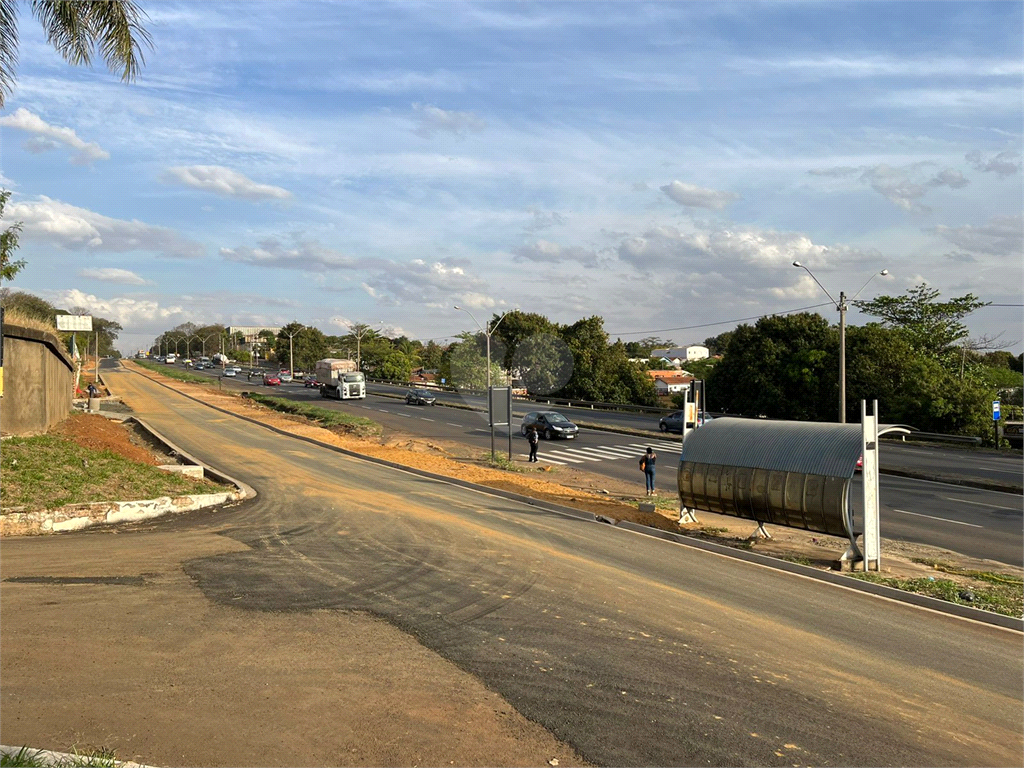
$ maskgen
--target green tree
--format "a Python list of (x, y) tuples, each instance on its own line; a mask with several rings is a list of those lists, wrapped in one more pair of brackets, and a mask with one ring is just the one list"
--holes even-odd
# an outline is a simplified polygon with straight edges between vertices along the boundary
[(838, 400), (838, 333), (820, 314), (799, 313), (794, 315), (764, 317), (753, 326), (745, 324), (734, 330), (724, 357), (712, 370), (707, 380), (708, 410), (784, 419), (836, 421), (835, 405)]
[(326, 338), (319, 329), (301, 324), (296, 321), (288, 324), (279, 331), (275, 345), (276, 349), (280, 350), (279, 360), (284, 364), (290, 364), (293, 356), (296, 369), (308, 371), (315, 368), (316, 361), (327, 357), (328, 349)]
[(50, 324), (55, 324), (55, 315), (63, 313), (53, 305), (41, 298), (27, 292), (4, 289), (0, 296), (0, 304), (9, 312), (16, 312), (30, 318)]
[(427, 343), (421, 354), (421, 362), (423, 367), (429, 370), (438, 370), (440, 369), (444, 348), (432, 340)]
[[(25, 260), (13, 260), (12, 257), (19, 244), (19, 238), (22, 227), (21, 222), (15, 222), (0, 231), (0, 280), (12, 280), (19, 271), (25, 267)], [(0, 220), (2, 220), (5, 207), (11, 193), (3, 189), (0, 193)]]
[[(467, 332), (459, 335), (460, 342), (451, 344), (442, 366), (442, 373), (448, 384), (464, 390), (485, 390), (487, 382), (487, 367), (483, 333), (475, 334)], [(491, 377), (492, 385), (505, 385), (506, 378), (499, 363), (492, 358), (491, 365)]]
[(716, 336), (710, 337), (704, 340), (703, 345), (708, 348), (709, 354), (713, 356), (718, 355), (724, 355), (728, 347), (730, 341), (734, 334), (734, 331), (726, 331)]
[[(73, 65), (91, 65), (93, 56), (98, 53), (112, 72), (120, 71), (123, 82), (133, 82), (144, 60), (142, 53), (143, 46), (152, 48), (151, 36), (142, 26), (146, 14), (133, 2), (126, 0), (105, 0), (101, 2), (86, 0), (33, 0), (30, 5), (32, 15), (42, 24), (49, 43), (64, 60)], [(18, 54), (17, 3), (13, 0), (0, 0), (0, 107), (4, 106), (6, 97), (13, 92)]]
[(959, 358), (954, 359), (954, 347), (968, 336), (968, 329), (961, 321), (975, 310), (990, 303), (981, 301), (971, 293), (944, 302), (936, 301), (941, 292), (922, 283), (900, 296), (881, 296), (868, 301), (854, 301), (854, 305), (864, 313), (881, 319), (886, 327), (899, 329), (905, 335), (914, 349), (933, 356), (948, 366), (959, 365)]
[[(514, 310), (507, 313), (492, 334), (492, 360), (499, 359), (503, 368), (507, 370), (513, 369), (513, 359), (520, 344), (533, 337), (542, 334), (558, 334), (558, 326), (543, 315)], [(494, 327), (494, 323), (499, 320), (500, 315), (494, 314), (489, 322), (489, 327)]]

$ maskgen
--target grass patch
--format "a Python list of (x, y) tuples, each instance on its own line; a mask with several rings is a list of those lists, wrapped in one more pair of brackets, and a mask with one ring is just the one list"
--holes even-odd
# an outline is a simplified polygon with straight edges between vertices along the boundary
[(497, 451), (493, 456), (488, 455), (484, 462), (485, 466), (504, 471), (523, 472), (524, 468), (509, 460), (508, 456)]
[(382, 427), (377, 423), (367, 418), (300, 402), (249, 392), (248, 397), (255, 402), (281, 412), (301, 416), (327, 428), (340, 428), (347, 433), (363, 437), (374, 437), (382, 434)]
[(15, 753), (5, 753), (0, 756), (0, 768), (42, 768), (47, 765), (57, 768), (91, 767), (102, 768), (113, 768), (119, 764), (113, 752), (105, 749), (81, 753), (76, 751), (64, 757), (49, 761), (39, 750), (23, 747)]
[[(893, 587), (904, 591), (922, 594), (956, 604), (974, 607), (1017, 618), (1024, 616), (1024, 587), (1021, 580), (994, 574), (987, 575), (1000, 578), (995, 582), (974, 577), (975, 583), (965, 584), (948, 579), (929, 577), (902, 579), (887, 577), (877, 573), (860, 573), (848, 574), (855, 578)], [(953, 571), (963, 576), (973, 572), (954, 568)]]
[(161, 470), (154, 466), (129, 460), (108, 450), (99, 451), (83, 447), (68, 439), (51, 434), (31, 437), (13, 437), (5, 441), (0, 464), (4, 481), (0, 490), (0, 506), (6, 509), (23, 507), (28, 511), (56, 508), (67, 504), (106, 501), (125, 501), (149, 499), (159, 497), (222, 492), (223, 487), (206, 480), (197, 480)]
[(210, 385), (216, 383), (216, 380), (185, 371), (165, 364), (142, 360), (134, 360), (136, 364), (144, 368), (161, 374), (173, 379), (189, 383)]
[(1024, 590), (1024, 579), (1013, 575), (967, 569), (952, 565), (945, 562), (927, 558), (912, 558), (912, 562), (931, 566), (935, 569), (946, 573), (958, 575), (994, 584), (1018, 585)]

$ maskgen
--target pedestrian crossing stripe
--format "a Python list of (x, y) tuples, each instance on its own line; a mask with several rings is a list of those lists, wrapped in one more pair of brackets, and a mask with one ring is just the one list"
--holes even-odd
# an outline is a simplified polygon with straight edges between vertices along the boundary
[[(566, 463), (579, 464), (590, 462), (628, 458), (637, 459), (651, 443), (639, 444), (568, 448), (545, 452), (538, 457), (544, 460), (549, 460), (553, 463)], [(675, 448), (675, 444), (669, 444), (668, 450)]]

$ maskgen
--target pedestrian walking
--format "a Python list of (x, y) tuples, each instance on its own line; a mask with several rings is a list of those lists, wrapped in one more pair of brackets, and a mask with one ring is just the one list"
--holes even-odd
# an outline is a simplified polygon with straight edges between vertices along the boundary
[(646, 495), (651, 496), (655, 495), (655, 477), (657, 457), (652, 448), (648, 447), (645, 453), (640, 457), (639, 466), (645, 475), (646, 487)]
[(95, 398), (99, 396), (99, 391), (97, 387), (91, 382), (88, 386), (88, 394), (89, 398)]
[(529, 457), (529, 462), (537, 462), (537, 452), (539, 441), (539, 436), (537, 427), (534, 425), (529, 428), (527, 436), (530, 448)]

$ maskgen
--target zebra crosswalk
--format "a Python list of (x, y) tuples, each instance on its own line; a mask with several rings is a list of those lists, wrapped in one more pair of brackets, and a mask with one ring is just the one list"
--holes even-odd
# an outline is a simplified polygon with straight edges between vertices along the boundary
[(631, 459), (638, 460), (640, 455), (653, 443), (624, 444), (588, 447), (578, 447), (550, 450), (543, 450), (538, 453), (538, 461), (558, 465), (581, 465), (590, 462), (598, 462), (606, 460)]

